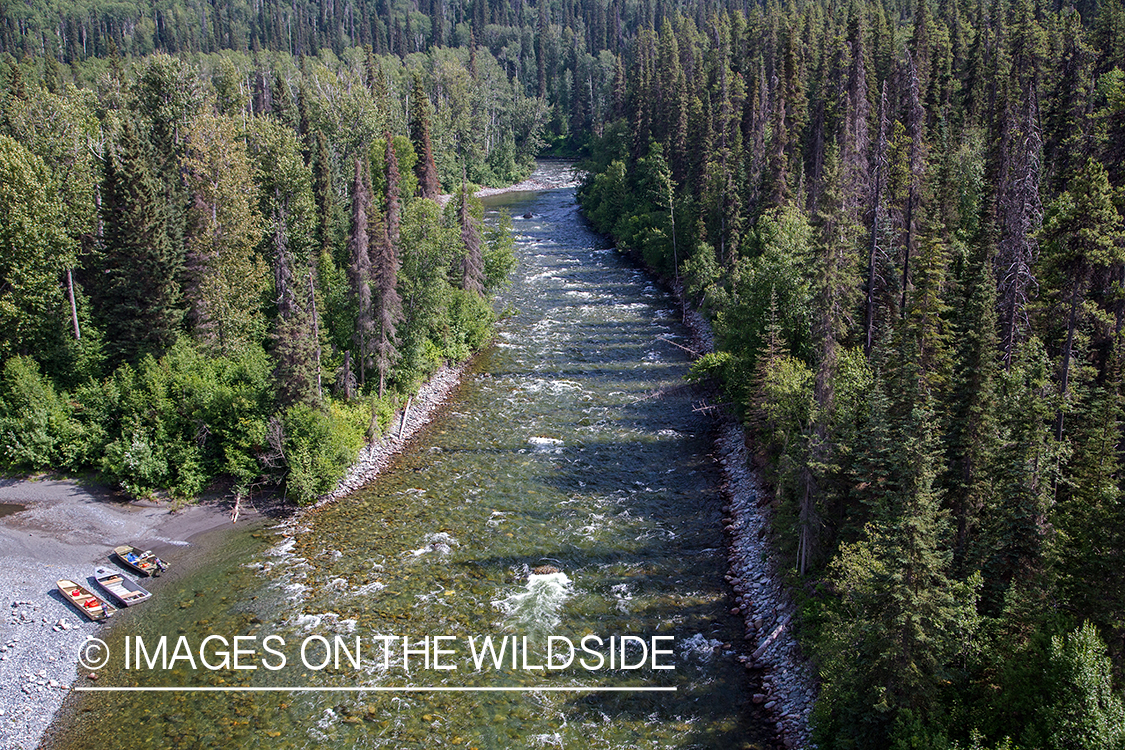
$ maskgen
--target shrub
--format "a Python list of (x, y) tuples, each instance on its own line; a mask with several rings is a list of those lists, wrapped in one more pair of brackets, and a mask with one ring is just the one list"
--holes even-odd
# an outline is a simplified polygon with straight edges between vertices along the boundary
[(370, 411), (360, 405), (346, 406), (332, 401), (326, 409), (316, 409), (300, 402), (290, 407), (282, 414), (284, 457), (288, 472), (286, 476), (286, 494), (302, 505), (314, 502), (319, 496), (332, 489), (354, 459), (364, 443), (364, 436), (370, 417)]
[(0, 461), (6, 468), (40, 470), (54, 468), (59, 462), (62, 447), (75, 437), (80, 427), (71, 419), (67, 403), (55, 390), (51, 382), (41, 374), (35, 361), (28, 357), (14, 356), (5, 363), (0, 388)]

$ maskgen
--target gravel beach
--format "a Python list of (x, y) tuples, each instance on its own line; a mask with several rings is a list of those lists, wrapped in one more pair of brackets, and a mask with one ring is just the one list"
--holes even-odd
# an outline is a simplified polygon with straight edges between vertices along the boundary
[[(192, 552), (193, 539), (231, 523), (229, 504), (208, 501), (175, 509), (154, 502), (128, 502), (106, 487), (58, 479), (0, 479), (0, 651), (0, 750), (31, 750), (36, 747), (76, 679), (88, 680), (86, 669), (79, 674), (77, 656), (88, 636), (96, 636), (103, 625), (88, 621), (61, 597), (54, 583), (66, 577), (99, 592), (92, 579), (95, 566), (118, 567), (108, 558), (114, 546), (125, 543), (152, 550), (170, 563)], [(349, 472), (322, 502), (345, 495), (374, 478), (411, 437), (431, 420), (435, 411), (458, 384), (466, 365), (438, 370), (413, 398), (404, 423), (400, 411), (390, 434), (363, 449)], [(244, 504), (238, 522), (251, 521), (260, 512)], [(159, 595), (160, 580), (142, 583)]]
[(108, 557), (115, 545), (126, 543), (152, 550), (172, 564), (193, 545), (191, 540), (201, 533), (230, 524), (229, 510), (218, 503), (193, 504), (178, 510), (157, 503), (125, 501), (106, 487), (69, 480), (45, 479), (0, 479), (0, 570), (0, 750), (30, 750), (35, 747), (78, 676), (77, 653), (88, 636), (96, 635), (103, 625), (89, 621), (64, 600), (55, 587), (56, 581), (67, 577), (96, 591), (92, 578), (95, 566), (119, 569)]

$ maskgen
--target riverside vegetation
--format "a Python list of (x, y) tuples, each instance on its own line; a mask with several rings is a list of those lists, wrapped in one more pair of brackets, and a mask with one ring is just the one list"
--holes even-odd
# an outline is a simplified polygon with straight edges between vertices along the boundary
[(802, 609), (802, 638), (820, 672), (815, 741), (820, 748), (1125, 748), (1125, 713), (1119, 688), (1125, 656), (1125, 505), (1122, 494), (1122, 392), (1125, 171), (1125, 14), (1120, 3), (953, 2), (938, 3), (796, 3), (705, 14), (666, 13), (633, 41), (627, 88), (594, 147), (581, 201), (595, 225), (684, 285), (686, 297), (712, 315), (719, 347), (695, 366), (697, 377), (714, 376), (755, 433), (760, 461), (774, 490), (778, 535)]
[[(3, 466), (10, 470), (95, 470), (133, 495), (195, 496), (217, 475), (231, 476), (239, 493), (259, 484), (281, 482), (290, 498), (305, 504), (333, 487), (364, 441), (380, 435), (398, 404), (445, 361), (461, 361), (489, 338), (494, 315), (487, 294), (504, 281), (514, 261), (508, 223), (485, 229), (480, 205), (466, 188), (465, 171), (486, 182), (509, 181), (528, 173), (539, 141), (535, 118), (519, 126), (515, 112), (528, 101), (483, 59), (444, 50), (409, 64), (353, 48), (345, 60), (272, 58), (246, 73), (249, 58), (226, 54), (186, 60), (159, 54), (126, 62), (115, 55), (73, 68), (76, 81), (53, 78), (51, 61), (8, 62), (0, 140), (1, 288), (0, 295), (0, 428)], [(431, 138), (434, 118), (446, 128), (485, 133), (484, 139)], [(436, 200), (443, 185), (459, 192), (443, 209)], [(441, 88), (442, 107), (434, 111), (426, 83)]]
[[(166, 486), (188, 495), (217, 471), (250, 482), (271, 465), (288, 465), (290, 486), (319, 482), (392, 397), (448, 352), (462, 354), (485, 335), (472, 236), (457, 199), (442, 219), (426, 197), (442, 185), (510, 180), (542, 145), (587, 152), (590, 178), (579, 196), (591, 222), (673, 279), (714, 319), (719, 348), (696, 367), (699, 377), (715, 376), (755, 433), (777, 507), (777, 532), (802, 604), (801, 636), (823, 680), (815, 720), (819, 747), (1122, 747), (1125, 715), (1119, 690), (1125, 654), (1125, 510), (1121, 489), (1121, 371), (1125, 110), (1125, 10), (1119, 0), (1049, 4), (1018, 0), (744, 3), (569, 0), (388, 3), (183, 3), (130, 2), (0, 9), (0, 50), (8, 53), (3, 146), (3, 323), (5, 460), (14, 465), (96, 466), (137, 490)], [(313, 395), (313, 342), (321, 342), (321, 373), (343, 373), (339, 396)], [(112, 250), (115, 233), (142, 235), (145, 264)], [(496, 284), (505, 253), (495, 242), (483, 278)], [(171, 208), (171, 213), (113, 212), (113, 201)], [(349, 398), (351, 372), (364, 382), (366, 401)], [(350, 263), (365, 242), (372, 270)], [(390, 197), (396, 160), (402, 206)]]

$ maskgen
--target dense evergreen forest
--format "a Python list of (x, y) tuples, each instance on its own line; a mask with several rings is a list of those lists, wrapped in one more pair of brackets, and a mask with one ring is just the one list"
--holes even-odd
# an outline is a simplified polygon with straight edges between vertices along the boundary
[[(198, 494), (215, 476), (232, 476), (236, 493), (279, 482), (297, 502), (309, 502), (333, 486), (363, 442), (384, 432), (395, 407), (444, 362), (459, 362), (490, 338), (494, 315), (489, 293), (505, 280), (515, 260), (508, 224), (487, 229), (467, 179), (496, 184), (525, 176), (541, 143), (543, 107), (517, 90), (487, 51), (436, 49), (407, 61), (354, 47), (343, 57), (292, 58), (287, 53), (251, 58), (235, 53), (121, 58), (111, 43), (109, 57), (63, 66), (55, 57), (8, 59), (0, 111), (0, 436), (3, 466), (11, 470), (94, 470), (135, 496), (164, 490), (182, 498)], [(442, 189), (457, 193), (443, 208), (437, 199)]]
[(365, 435), (380, 431), (394, 402), (444, 359), (459, 359), (486, 338), (491, 314), (485, 299), (513, 262), (503, 231), (480, 230), (479, 209), (462, 192), (441, 211), (435, 193), (516, 179), (544, 147), (588, 157), (580, 199), (590, 221), (666, 276), (713, 319), (719, 348), (695, 367), (748, 422), (773, 493), (778, 536), (802, 610), (801, 636), (822, 677), (815, 727), (820, 748), (1125, 748), (1125, 503), (1122, 496), (1122, 329), (1125, 318), (1125, 10), (1119, 0), (1069, 4), (1006, 0), (750, 3), (583, 0), (149, 2), (2, 4), (0, 50), (7, 57), (0, 156), (0, 354), (4, 359), (0, 421), (8, 467), (95, 468), (139, 495), (161, 488), (189, 496), (219, 473), (244, 485), (283, 478), (301, 501), (320, 493)]
[(1125, 503), (1122, 496), (1123, 323), (1125, 319), (1125, 160), (1125, 14), (1117, 2), (1080, 12), (1028, 1), (950, 2), (898, 10), (865, 2), (772, 4), (700, 19), (674, 13), (639, 33), (628, 51), (625, 103), (597, 142), (581, 200), (592, 222), (683, 285), (687, 298), (713, 317), (719, 350), (696, 365), (698, 377), (715, 377), (751, 426), (774, 493), (779, 535), (804, 612), (803, 636), (823, 679), (815, 723), (820, 748), (938, 748), (953, 742), (1032, 748), (1125, 748), (1125, 710), (1112, 685), (1125, 664)]

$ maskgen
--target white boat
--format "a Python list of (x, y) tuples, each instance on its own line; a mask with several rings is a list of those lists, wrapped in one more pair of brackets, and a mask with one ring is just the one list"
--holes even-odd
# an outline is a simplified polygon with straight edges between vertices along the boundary
[(115, 571), (100, 567), (95, 570), (95, 580), (99, 586), (110, 594), (124, 606), (131, 606), (148, 599), (153, 595), (136, 582)]

